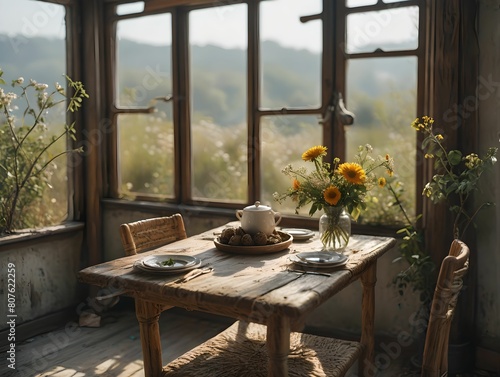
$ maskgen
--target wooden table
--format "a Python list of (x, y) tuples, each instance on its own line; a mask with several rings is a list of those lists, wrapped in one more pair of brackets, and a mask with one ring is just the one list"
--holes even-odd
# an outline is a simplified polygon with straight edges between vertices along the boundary
[[(134, 297), (136, 302), (136, 313), (141, 331), (145, 376), (150, 377), (160, 376), (162, 369), (161, 347), (158, 321), (160, 313), (167, 308), (173, 306), (196, 310), (267, 325), (268, 329), (267, 341), (269, 358), (268, 372), (270, 376), (287, 376), (287, 359), (289, 343), (286, 333), (301, 330), (308, 314), (351, 283), (360, 278), (363, 287), (361, 316), (362, 320), (361, 342), (364, 347), (362, 358), (365, 362), (374, 362), (374, 327), (376, 267), (377, 259), (395, 244), (395, 238), (356, 235), (352, 236), (346, 249), (349, 259), (346, 265), (332, 270), (330, 276), (304, 274), (288, 271), (290, 253), (319, 250), (321, 245), (317, 236), (307, 242), (294, 242), (288, 249), (276, 253), (260, 255), (242, 255), (223, 252), (216, 249), (213, 242), (215, 232), (220, 232), (222, 227), (159, 248), (149, 252), (122, 258), (87, 268), (79, 272), (78, 279), (84, 283), (126, 291)], [(196, 256), (213, 267), (214, 271), (184, 283), (175, 283), (180, 275), (161, 275), (138, 272), (132, 268), (134, 262), (150, 254), (168, 254), (177, 253)]]

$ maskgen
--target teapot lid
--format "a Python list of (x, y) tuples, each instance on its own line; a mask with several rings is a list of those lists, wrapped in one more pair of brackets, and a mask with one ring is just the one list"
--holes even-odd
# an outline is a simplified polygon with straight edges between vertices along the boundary
[(260, 201), (256, 201), (254, 205), (248, 206), (243, 209), (246, 211), (261, 211), (259, 212), (265, 211), (269, 211), (271, 208), (265, 205), (261, 205)]

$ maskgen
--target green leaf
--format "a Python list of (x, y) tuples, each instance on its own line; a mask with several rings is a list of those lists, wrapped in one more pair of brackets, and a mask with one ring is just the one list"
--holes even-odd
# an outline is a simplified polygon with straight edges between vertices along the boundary
[(448, 159), (451, 165), (455, 166), (459, 164), (462, 160), (462, 154), (460, 151), (456, 150), (451, 150), (448, 154)]
[(433, 140), (432, 137), (426, 137), (422, 142), (421, 147), (422, 145), (422, 149), (424, 149), (424, 150), (429, 147), (429, 142), (430, 144)]

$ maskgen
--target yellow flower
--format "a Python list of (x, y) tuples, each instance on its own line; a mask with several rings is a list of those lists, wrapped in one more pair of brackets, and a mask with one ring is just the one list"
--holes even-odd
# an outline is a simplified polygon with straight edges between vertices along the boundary
[(299, 181), (296, 179), (294, 179), (293, 182), (292, 187), (294, 188), (292, 189), (296, 191), (300, 189), (300, 185), (301, 185)]
[(327, 188), (324, 191), (323, 195), (326, 202), (331, 205), (336, 205), (340, 199), (341, 198), (341, 194), (338, 188), (332, 185)]
[(434, 122), (434, 119), (431, 117), (427, 116), (423, 116), (422, 119), (423, 120), (425, 124), (430, 124), (431, 126)]
[(312, 147), (302, 154), (302, 159), (305, 161), (312, 161), (321, 156), (326, 156), (326, 154), (327, 148), (323, 146), (315, 146), (313, 147)]
[(387, 154), (385, 156), (386, 161), (389, 161), (390, 160), (390, 156), (391, 155)]
[(411, 125), (415, 130), (420, 131), (430, 131), (434, 122), (434, 119), (428, 116), (423, 116), (422, 119), (418, 118), (417, 118), (413, 121)]
[(422, 130), (424, 127), (424, 125), (420, 123), (420, 119), (418, 118), (412, 122), (411, 127), (418, 131)]
[(435, 155), (431, 154), (426, 153), (424, 156), (424, 158), (429, 159), (431, 159), (435, 157), (433, 156)]
[(382, 189), (386, 184), (386, 179), (384, 177), (380, 177), (378, 180), (378, 184)]
[(440, 134), (438, 134), (437, 136), (436, 134), (436, 139), (439, 141), (441, 141), (445, 138)]
[(338, 166), (338, 170), (341, 175), (349, 182), (355, 184), (363, 184), (366, 178), (366, 174), (361, 165), (354, 163), (344, 163)]
[(429, 183), (427, 183), (423, 190), (423, 195), (427, 196), (425, 197), (430, 197), (432, 195), (432, 191), (431, 187)]

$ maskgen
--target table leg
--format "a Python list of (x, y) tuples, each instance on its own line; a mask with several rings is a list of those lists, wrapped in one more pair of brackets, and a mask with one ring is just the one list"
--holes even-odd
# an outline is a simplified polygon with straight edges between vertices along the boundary
[(162, 360), (162, 354), (158, 320), (162, 310), (162, 305), (156, 304), (136, 298), (135, 303), (136, 316), (138, 320), (140, 328), (140, 333), (143, 356), (144, 370), (145, 377), (161, 377), (163, 367)]
[(363, 287), (362, 298), (362, 326), (361, 343), (363, 347), (361, 358), (359, 360), (359, 376), (362, 377), (367, 376), (369, 371), (373, 371), (374, 367), (374, 348), (375, 344), (374, 337), (375, 301), (376, 268), (376, 260), (367, 268), (360, 278)]
[(267, 326), (267, 335), (266, 339), (268, 354), (268, 377), (288, 377), (288, 357), (290, 349), (290, 322), (287, 317), (277, 316), (272, 316), (269, 320)]

